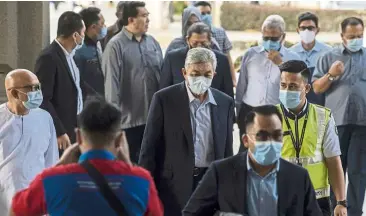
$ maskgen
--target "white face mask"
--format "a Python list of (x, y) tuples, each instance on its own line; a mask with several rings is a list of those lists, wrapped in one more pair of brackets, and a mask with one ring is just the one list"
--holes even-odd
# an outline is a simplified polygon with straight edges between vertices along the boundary
[(192, 77), (194, 76), (188, 76), (188, 85), (193, 94), (200, 95), (204, 94), (208, 89), (211, 85), (212, 81), (212, 78), (208, 78), (203, 76)]
[(301, 41), (306, 44), (308, 44), (312, 43), (315, 39), (316, 34), (315, 31), (311, 31), (307, 29), (303, 31), (300, 31), (299, 35), (300, 34)]

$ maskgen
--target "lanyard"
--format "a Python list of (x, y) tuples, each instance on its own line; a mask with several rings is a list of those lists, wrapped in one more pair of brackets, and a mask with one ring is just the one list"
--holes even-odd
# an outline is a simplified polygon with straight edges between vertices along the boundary
[(282, 112), (284, 115), (284, 119), (286, 123), (292, 142), (296, 152), (296, 156), (297, 164), (301, 166), (300, 160), (299, 157), (300, 153), (304, 138), (306, 128), (308, 119), (308, 115), (309, 111), (307, 109), (305, 116), (305, 118), (301, 134), (299, 140), (298, 131), (298, 120), (296, 114), (295, 117), (295, 133), (296, 137), (295, 137), (293, 132), (289, 123), (288, 117), (285, 115), (285, 111), (283, 107), (281, 105)]

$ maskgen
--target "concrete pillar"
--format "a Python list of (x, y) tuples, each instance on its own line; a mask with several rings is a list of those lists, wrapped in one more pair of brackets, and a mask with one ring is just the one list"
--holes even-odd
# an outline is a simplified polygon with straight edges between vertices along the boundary
[(149, 27), (150, 31), (153, 30), (157, 31), (167, 29), (169, 26), (170, 21), (169, 18), (169, 1), (145, 1), (147, 9), (150, 13), (149, 17), (150, 21)]
[(221, 7), (223, 3), (222, 1), (214, 1), (216, 2), (211, 2), (212, 6), (212, 10), (213, 24), (218, 27), (222, 26), (221, 25), (221, 18), (220, 20), (221, 12)]
[(24, 68), (33, 71), (36, 58), (41, 50), (50, 42), (49, 37), (50, 32), (49, 28), (50, 26), (49, 19), (49, 2), (33, 2), (0, 1), (0, 83), (0, 103), (4, 101), (5, 99), (4, 79), (6, 74), (11, 70), (17, 68)]

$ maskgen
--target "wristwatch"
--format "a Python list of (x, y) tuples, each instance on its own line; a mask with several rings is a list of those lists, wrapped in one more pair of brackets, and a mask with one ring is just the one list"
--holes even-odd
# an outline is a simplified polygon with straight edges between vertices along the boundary
[(327, 73), (328, 79), (329, 81), (333, 81), (337, 78), (329, 73)]
[(346, 209), (348, 207), (348, 203), (347, 200), (342, 200), (344, 201), (337, 201), (337, 205), (340, 205), (345, 207)]

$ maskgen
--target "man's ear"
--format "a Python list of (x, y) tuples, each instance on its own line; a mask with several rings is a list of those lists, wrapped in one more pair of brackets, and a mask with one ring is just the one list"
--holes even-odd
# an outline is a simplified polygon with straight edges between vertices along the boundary
[(76, 140), (79, 146), (83, 143), (82, 142), (81, 133), (79, 128), (75, 128), (74, 130), (76, 135)]
[(182, 68), (181, 71), (182, 71), (182, 75), (185, 77), (186, 76), (186, 72), (185, 68)]
[(296, 32), (299, 34), (300, 31), (298, 27), (296, 30)]
[(215, 72), (214, 70), (213, 77), (215, 77), (217, 73), (216, 70)]
[(249, 148), (249, 139), (247, 134), (243, 134), (242, 137), (242, 141), (245, 147), (248, 148)]
[(320, 27), (317, 27), (316, 36), (320, 31)]
[(121, 146), (122, 136), (123, 138), (123, 133), (121, 130), (117, 136), (115, 140), (114, 146), (115, 148), (119, 148)]
[(305, 93), (308, 94), (310, 92), (311, 88), (311, 84), (307, 83), (309, 84), (306, 84)]
[(286, 33), (283, 34), (282, 44), (285, 44), (286, 37)]
[(13, 98), (18, 99), (19, 99), (18, 93), (19, 92), (14, 89), (13, 89), (11, 90), (10, 91), (10, 92), (13, 97)]

